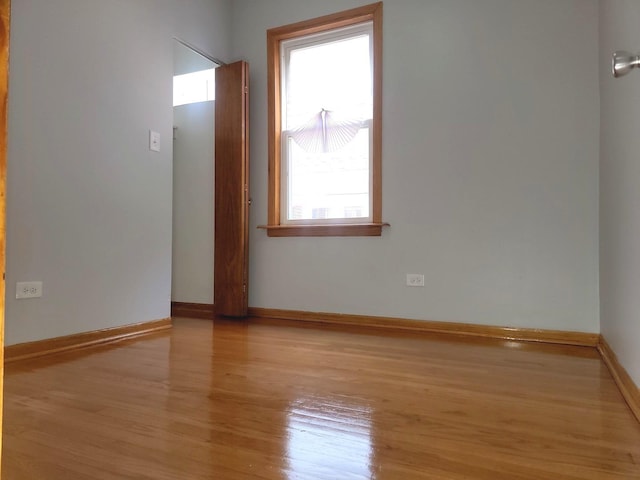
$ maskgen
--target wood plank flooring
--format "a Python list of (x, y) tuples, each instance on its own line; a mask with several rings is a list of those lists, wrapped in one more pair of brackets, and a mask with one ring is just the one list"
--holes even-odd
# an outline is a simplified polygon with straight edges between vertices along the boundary
[(2, 478), (7, 480), (142, 479), (314, 479), (580, 480), (640, 479), (640, 429), (595, 349), (496, 341), (351, 332), (239, 321), (174, 319), (174, 329), (136, 340), (7, 365), (5, 380), (5, 416)]

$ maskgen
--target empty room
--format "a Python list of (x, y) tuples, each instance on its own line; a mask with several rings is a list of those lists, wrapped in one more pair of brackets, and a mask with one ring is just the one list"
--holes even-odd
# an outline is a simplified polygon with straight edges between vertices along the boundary
[(8, 480), (141, 479), (364, 479), (529, 480), (640, 479), (640, 241), (640, 14), (637, 0), (10, 0), (1, 0), (3, 132), (0, 148), (0, 220), (5, 267), (1, 477)]

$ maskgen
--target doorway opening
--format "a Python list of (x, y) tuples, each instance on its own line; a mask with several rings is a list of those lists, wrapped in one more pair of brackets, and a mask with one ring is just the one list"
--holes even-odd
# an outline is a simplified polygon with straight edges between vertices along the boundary
[(173, 222), (172, 255), (172, 303), (183, 303), (212, 305), (214, 300), (214, 164), (215, 70), (219, 65), (212, 58), (178, 39), (174, 39), (173, 46), (174, 55), (173, 162)]

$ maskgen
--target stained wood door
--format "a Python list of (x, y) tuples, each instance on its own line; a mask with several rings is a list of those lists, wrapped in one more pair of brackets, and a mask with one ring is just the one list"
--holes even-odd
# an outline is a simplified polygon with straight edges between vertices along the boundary
[(225, 316), (242, 317), (247, 316), (248, 304), (248, 240), (249, 218), (249, 182), (248, 113), (249, 103), (248, 80), (248, 63), (241, 61), (216, 68), (215, 133), (215, 197), (214, 270), (214, 301), (216, 314)]

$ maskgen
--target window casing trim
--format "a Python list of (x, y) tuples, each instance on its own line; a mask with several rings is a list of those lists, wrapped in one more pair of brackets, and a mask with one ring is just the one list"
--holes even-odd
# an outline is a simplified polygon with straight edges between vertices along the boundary
[[(289, 217), (290, 211), (289, 207), (291, 182), (289, 174), (291, 147), (291, 131), (286, 129), (287, 101), (286, 97), (290, 80), (286, 73), (290, 71), (291, 56), (293, 52), (310, 47), (316, 46), (320, 43), (324, 45), (365, 36), (368, 40), (368, 49), (371, 78), (371, 87), (373, 87), (374, 55), (373, 42), (374, 34), (372, 21), (363, 21), (356, 24), (309, 35), (302, 35), (280, 41), (280, 57), (282, 69), (281, 76), (281, 90), (282, 102), (280, 106), (282, 123), (281, 128), (281, 150), (280, 154), (281, 164), (280, 201), (280, 224), (305, 226), (309, 224), (325, 225), (340, 224), (363, 224), (372, 222), (373, 175), (372, 168), (372, 154), (373, 148), (372, 135), (373, 129), (372, 122), (373, 114), (372, 110), (362, 121), (360, 131), (365, 130), (368, 137), (367, 157), (368, 171), (367, 193), (368, 199), (367, 216), (335, 218), (294, 219)], [(371, 101), (373, 98), (373, 93), (371, 89)]]
[[(388, 225), (381, 220), (382, 200), (381, 158), (382, 150), (382, 2), (373, 4), (273, 29), (267, 30), (268, 76), (268, 148), (269, 160), (268, 183), (268, 224), (259, 228), (266, 228), (269, 236), (333, 236), (332, 231), (341, 236), (348, 236), (350, 231), (353, 236), (370, 235), (380, 235), (382, 226)], [(302, 224), (282, 225), (281, 220), (282, 201), (281, 196), (282, 169), (281, 165), (282, 155), (281, 143), (282, 139), (281, 57), (280, 44), (285, 40), (320, 33), (366, 22), (373, 22), (373, 112), (371, 138), (371, 157), (372, 183), (370, 192), (371, 216), (367, 223), (352, 225), (334, 222), (321, 225), (306, 225)], [(299, 235), (304, 229), (316, 232), (312, 235)]]

